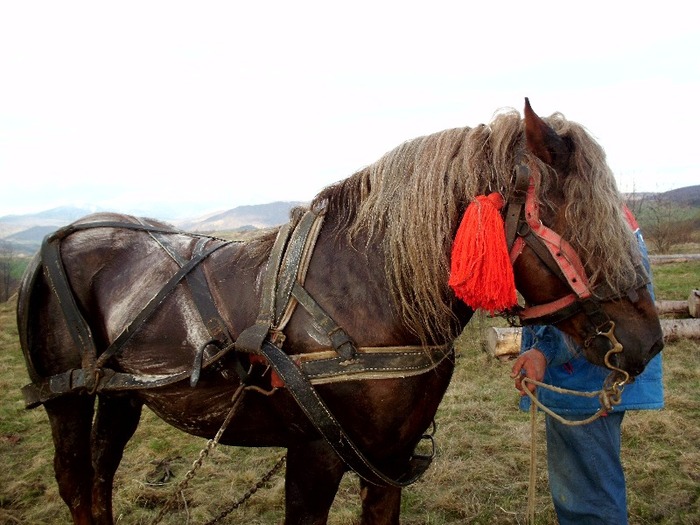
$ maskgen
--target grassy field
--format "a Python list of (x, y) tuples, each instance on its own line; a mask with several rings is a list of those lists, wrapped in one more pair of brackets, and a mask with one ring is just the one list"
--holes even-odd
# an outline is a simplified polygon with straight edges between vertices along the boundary
[[(405, 525), (492, 524), (524, 524), (526, 515), (530, 433), (528, 415), (517, 411), (518, 396), (508, 376), (510, 366), (483, 353), (479, 333), (489, 321), (479, 318), (472, 322), (460, 340), (456, 374), (437, 415), (439, 454), (423, 479), (404, 491), (402, 521)], [(630, 522), (634, 524), (700, 524), (700, 345), (690, 340), (668, 345), (664, 353), (666, 408), (661, 411), (628, 413), (623, 426), (623, 455), (628, 481)], [(0, 305), (0, 524), (53, 524), (70, 522), (68, 511), (59, 497), (53, 476), (50, 431), (44, 410), (25, 411), (19, 389), (28, 381), (17, 339), (13, 302)], [(206, 442), (165, 425), (146, 409), (137, 434), (129, 444), (115, 483), (115, 516), (119, 524), (149, 524)], [(283, 450), (222, 447), (214, 450), (186, 491), (186, 501), (162, 520), (163, 524), (204, 523), (241, 496), (283, 454)], [(243, 507), (222, 522), (264, 525), (283, 522), (283, 479), (279, 473)], [(656, 266), (654, 270), (658, 298), (685, 299), (691, 287), (700, 288), (700, 262)], [(354, 475), (346, 475), (332, 510), (330, 524), (356, 524), (359, 513), (358, 481)], [(536, 440), (539, 458), (537, 492), (537, 523), (556, 523), (547, 489), (542, 418), (538, 419)], [(156, 482), (164, 472), (172, 472), (171, 482), (161, 485)]]

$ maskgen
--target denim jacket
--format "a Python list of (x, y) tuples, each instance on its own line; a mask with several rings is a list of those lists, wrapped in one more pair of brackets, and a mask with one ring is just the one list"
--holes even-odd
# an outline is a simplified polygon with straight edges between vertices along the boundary
[[(522, 332), (521, 353), (535, 347), (545, 355), (548, 363), (543, 382), (555, 386), (578, 391), (593, 391), (600, 390), (609, 371), (605, 368), (591, 364), (583, 356), (580, 348), (557, 328), (548, 325), (524, 327)], [(615, 407), (616, 411), (639, 409), (658, 409), (664, 407), (664, 395), (662, 377), (662, 357), (659, 353), (647, 365), (644, 371), (636, 377), (634, 382), (624, 387), (621, 404)], [(556, 393), (543, 388), (537, 388), (538, 399), (545, 405), (561, 415), (586, 415), (594, 413), (601, 406), (597, 398), (588, 398)], [(643, 264), (651, 276), (647, 249), (640, 231), (636, 228), (635, 233), (643, 258)], [(521, 410), (529, 410), (530, 398), (523, 396), (520, 403)], [(650, 292), (654, 298), (652, 284), (648, 284)]]

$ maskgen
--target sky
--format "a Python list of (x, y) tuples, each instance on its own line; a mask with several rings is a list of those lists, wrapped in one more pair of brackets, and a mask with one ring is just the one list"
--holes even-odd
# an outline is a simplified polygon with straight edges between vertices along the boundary
[(449, 128), (489, 122), (500, 108), (522, 109), (525, 95), (541, 116), (558, 112), (584, 125), (605, 149), (622, 191), (662, 191), (700, 183), (697, 124), (700, 120), (700, 36), (696, 15), (687, 1), (479, 2), (434, 0), (276, 1), (27, 1), (0, 0), (0, 216), (35, 212), (63, 205), (79, 205), (170, 218), (275, 201), (308, 200), (324, 187), (353, 174), (405, 140)]

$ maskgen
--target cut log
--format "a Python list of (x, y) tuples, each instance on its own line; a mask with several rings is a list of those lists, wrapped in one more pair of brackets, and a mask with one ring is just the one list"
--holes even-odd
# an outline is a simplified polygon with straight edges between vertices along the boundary
[(677, 254), (675, 255), (650, 255), (649, 259), (652, 264), (663, 264), (678, 263), (694, 261), (700, 260), (700, 254)]
[(518, 355), (520, 351), (521, 341), (521, 329), (517, 327), (498, 328), (494, 327), (490, 327), (485, 330), (485, 343), (489, 352), (494, 356), (504, 360)]
[(696, 289), (691, 291), (688, 300), (688, 308), (690, 316), (694, 318), (700, 318), (700, 290)]
[[(490, 327), (485, 330), (484, 337), (485, 349), (492, 355), (502, 360), (517, 357), (520, 351), (521, 341), (521, 329), (518, 327)], [(700, 339), (700, 319), (661, 319), (661, 326), (664, 337), (664, 341), (669, 342), (676, 341), (683, 338), (694, 339)]]
[(700, 339), (700, 319), (661, 319), (661, 325), (665, 342), (675, 341), (683, 338), (692, 339)]
[(689, 316), (697, 319), (700, 315), (700, 290), (692, 290), (687, 301), (665, 300), (657, 300), (655, 303), (658, 313), (661, 315), (675, 314)]
[(655, 303), (659, 315), (677, 314), (684, 315), (688, 315), (688, 301), (666, 300), (657, 300)]

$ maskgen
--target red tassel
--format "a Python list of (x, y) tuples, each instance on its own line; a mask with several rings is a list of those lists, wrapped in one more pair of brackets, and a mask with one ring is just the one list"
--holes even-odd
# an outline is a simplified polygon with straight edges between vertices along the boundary
[(504, 224), (500, 212), (504, 204), (502, 196), (496, 192), (486, 196), (479, 196), (470, 204), (465, 212), (453, 243), (449, 284), (457, 297), (475, 310), (480, 308), (491, 312), (505, 310), (515, 305), (517, 301), (513, 271), (505, 238)]

